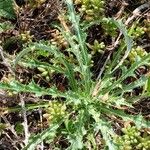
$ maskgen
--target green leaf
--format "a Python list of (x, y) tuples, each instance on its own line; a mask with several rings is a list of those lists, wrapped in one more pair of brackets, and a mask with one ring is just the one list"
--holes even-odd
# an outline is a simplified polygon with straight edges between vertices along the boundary
[(150, 92), (150, 77), (148, 77), (146, 84), (145, 89), (149, 94)]
[(0, 0), (0, 17), (2, 17), (6, 18), (11, 19), (16, 17), (14, 10), (14, 1), (12, 0)]
[(4, 21), (6, 22), (0, 23), (0, 33), (2, 33), (3, 32), (14, 28), (12, 24), (10, 22)]
[[(73, 122), (66, 122), (67, 124), (66, 123), (68, 131), (72, 131), (67, 134), (69, 134), (68, 136), (68, 140), (70, 143), (71, 144), (69, 148), (67, 149), (74, 150), (83, 149), (84, 144), (83, 143), (83, 139), (84, 135), (88, 132), (85, 130), (85, 126), (84, 128), (86, 121), (87, 123), (88, 113), (85, 112), (87, 111), (81, 110), (77, 113), (80, 113), (77, 115), (77, 119)], [(69, 127), (69, 124), (73, 127), (74, 131)]]
[(130, 121), (141, 127), (149, 128), (148, 127), (150, 126), (150, 122), (149, 121), (145, 121), (145, 119), (140, 115), (131, 115), (127, 114), (122, 110), (117, 109), (109, 108), (105, 106), (100, 106), (102, 107), (101, 110), (102, 110), (104, 114), (114, 115), (120, 117), (125, 121)]
[(125, 27), (125, 25), (123, 25), (123, 24), (120, 19), (120, 21), (115, 21), (117, 20), (112, 19), (112, 22), (116, 23), (115, 24), (120, 30), (124, 36), (126, 45), (127, 47), (127, 49), (123, 57), (119, 62), (117, 66), (114, 68), (112, 72), (114, 72), (118, 67), (122, 65), (124, 61), (128, 56), (130, 52), (133, 45), (133, 39), (132, 41), (131, 37), (128, 36), (128, 33)]
[(34, 47), (29, 47), (31, 48), (26, 47), (28, 48), (25, 48), (19, 53), (14, 61), (14, 67), (16, 67), (16, 66), (23, 56), (30, 52), (34, 50)]
[(98, 123), (97, 121), (97, 124), (95, 128), (96, 130), (100, 130), (102, 134), (104, 140), (105, 140), (107, 147), (108, 145), (109, 150), (116, 150), (117, 147), (116, 146), (113, 142), (113, 136), (115, 136), (115, 134), (112, 127), (111, 127), (110, 123), (109, 123), (103, 119), (100, 119)]
[(84, 83), (84, 87), (88, 94), (89, 92), (90, 94), (91, 80), (91, 76), (90, 69), (89, 64), (90, 66), (90, 61), (91, 61), (87, 51), (86, 42), (85, 43), (86, 38), (84, 37), (86, 37), (85, 33), (84, 33), (81, 31), (79, 21), (80, 21), (80, 17), (75, 14), (75, 12), (73, 2), (72, 0), (66, 0), (66, 3), (68, 7), (68, 11), (70, 19), (75, 31), (77, 38), (78, 43), (80, 47), (80, 49), (79, 49), (81, 52), (82, 61), (80, 62), (83, 78)]
[(45, 62), (41, 62), (37, 60), (31, 59), (27, 60), (24, 60), (19, 62), (18, 64), (24, 67), (36, 68), (39, 67), (44, 68), (48, 70), (53, 70), (57, 72), (58, 73), (65, 73), (65, 71), (62, 67), (58, 66), (50, 65), (50, 64)]
[[(135, 73), (134, 72), (136, 69), (143, 65), (147, 65), (149, 62), (150, 58), (150, 54), (149, 54), (145, 56), (140, 60), (135, 62), (134, 62), (128, 70), (127, 69), (125, 73), (124, 71), (124, 75), (123, 73), (121, 77), (120, 76), (118, 80), (113, 82), (114, 83), (103, 91), (106, 92), (106, 93), (112, 91), (110, 90), (115, 89), (120, 83), (122, 86), (122, 82), (128, 77), (134, 76)], [(137, 83), (139, 84), (143, 83), (141, 82)], [(134, 88), (133, 84), (132, 85)], [(144, 78), (143, 79), (144, 81)]]
[(66, 58), (63, 53), (60, 52), (56, 46), (52, 45), (48, 45), (44, 44), (41, 42), (37, 43), (33, 43), (26, 48), (22, 51), (19, 54), (16, 58), (14, 63), (15, 67), (16, 65), (20, 60), (23, 56), (31, 51), (37, 51), (35, 50), (44, 51), (50, 52), (49, 53), (54, 55), (54, 58), (58, 58), (58, 59), (62, 65), (63, 64), (65, 67), (65, 77), (66, 75), (69, 80), (70, 85), (73, 91), (74, 89), (75, 91), (78, 90), (77, 83), (75, 79), (74, 70), (73, 71), (74, 67), (73, 64), (69, 63), (66, 59)]
[(115, 94), (115, 95), (122, 94), (126, 92), (132, 92), (132, 90), (138, 87), (140, 87), (144, 86), (147, 80), (148, 80), (146, 76), (141, 76), (140, 78), (133, 82), (127, 85), (122, 85), (122, 89), (118, 90)]
[(47, 129), (41, 133), (33, 137), (31, 137), (33, 138), (29, 140), (32, 140), (27, 144), (28, 145), (24, 147), (23, 150), (35, 150), (36, 146), (39, 144), (49, 136), (49, 134), (51, 134), (55, 132), (56, 132), (56, 131), (62, 123), (63, 121), (64, 120), (61, 121), (56, 124), (52, 125)]
[(78, 135), (76, 135), (75, 138), (70, 139), (69, 141), (71, 144), (71, 146), (67, 149), (70, 150), (76, 150), (84, 148), (83, 147), (83, 143), (82, 138), (83, 140), (82, 136)]
[(4, 123), (1, 123), (0, 121), (0, 138), (1, 136), (1, 135), (5, 129), (7, 129), (8, 126), (9, 128), (9, 125)]
[[(33, 82), (32, 82), (27, 85), (22, 84), (17, 81), (13, 80), (15, 81), (12, 81), (8, 83), (0, 83), (0, 89), (9, 90), (14, 91), (19, 93), (22, 92), (33, 93), (37, 95), (38, 96), (46, 95), (50, 95), (55, 97), (59, 97), (61, 94), (60, 95), (61, 91), (60, 93), (55, 87), (49, 88), (46, 89), (41, 87)], [(66, 96), (63, 93), (62, 94), (62, 96)]]
[(24, 132), (24, 128), (21, 122), (17, 122), (15, 125), (15, 130), (17, 133), (18, 134), (23, 134)]
[(101, 115), (100, 112), (99, 112), (95, 109), (97, 108), (93, 106), (95, 105), (91, 106), (93, 105), (89, 106), (89, 112), (92, 116), (92, 117), (95, 121), (96, 122), (94, 126), (95, 126), (95, 130), (98, 134), (99, 131), (101, 131), (104, 141), (105, 139), (106, 144), (109, 148), (111, 150), (116, 150), (116, 147), (113, 142), (112, 138), (115, 134), (113, 131), (112, 127), (111, 127), (110, 123), (109, 123), (105, 120), (103, 119), (105, 118), (101, 118), (100, 115)]

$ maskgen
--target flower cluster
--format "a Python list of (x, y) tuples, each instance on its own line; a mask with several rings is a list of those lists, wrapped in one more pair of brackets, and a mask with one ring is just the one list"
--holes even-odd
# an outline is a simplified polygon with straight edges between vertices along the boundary
[(65, 40), (63, 36), (60, 32), (60, 31), (56, 29), (56, 30), (53, 31), (53, 33), (51, 33), (52, 38), (51, 41), (52, 44), (58, 46), (61, 50), (61, 48), (65, 48), (69, 45), (68, 44)]
[(61, 120), (63, 116), (64, 117), (66, 113), (65, 111), (66, 109), (66, 105), (58, 102), (56, 101), (50, 101), (49, 104), (48, 108), (46, 108), (46, 114), (45, 112), (44, 116), (48, 121), (49, 122), (56, 122), (60, 120), (60, 118)]
[(132, 48), (131, 52), (130, 52), (128, 57), (130, 62), (132, 62), (132, 63), (139, 59), (140, 59), (145, 56), (147, 55), (147, 53), (142, 47), (138, 46), (134, 48)]
[(102, 15), (104, 12), (104, 7), (105, 1), (103, 0), (75, 0), (75, 4), (79, 5), (77, 4), (80, 4), (81, 5), (80, 12), (84, 14), (85, 15), (85, 19), (88, 20), (92, 20), (96, 18), (94, 17), (98, 17), (102, 16)]
[(119, 150), (131, 150), (135, 149), (140, 150), (149, 150), (150, 148), (150, 136), (149, 134), (145, 132), (146, 133), (142, 133), (136, 128), (138, 127), (132, 126), (133, 127), (129, 126), (127, 128), (123, 128), (122, 130), (124, 134), (123, 136), (118, 136), (115, 140), (115, 141), (119, 148)]

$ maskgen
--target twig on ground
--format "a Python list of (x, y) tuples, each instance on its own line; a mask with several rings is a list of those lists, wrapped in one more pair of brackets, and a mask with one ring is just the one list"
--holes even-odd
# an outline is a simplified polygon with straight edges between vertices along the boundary
[(9, 64), (4, 56), (3, 51), (3, 49), (0, 45), (0, 55), (2, 60), (2, 64), (4, 64), (8, 69), (10, 73), (13, 73), (11, 74), (15, 76), (15, 74), (11, 67), (11, 65)]
[(13, 145), (16, 150), (20, 150), (19, 149), (16, 145), (15, 143), (17, 142), (13, 140), (12, 139), (7, 132), (6, 134), (5, 132), (6, 137), (10, 140), (11, 144), (13, 144)]
[[(18, 141), (19, 139), (19, 138), (15, 130), (14, 131), (14, 126), (11, 125), (5, 116), (1, 116), (1, 117), (8, 126), (8, 128), (15, 137)], [(23, 144), (21, 143), (18, 144), (22, 147), (23, 147)], [(8, 138), (11, 139), (13, 138), (9, 138), (8, 134), (6, 133), (5, 133)], [(12, 139), (12, 141), (13, 141), (13, 140)]]
[[(40, 119), (41, 132), (42, 130), (43, 132), (43, 124), (42, 111), (43, 110), (39, 109)], [(44, 150), (44, 145), (43, 141), (42, 141), (40, 146), (41, 150)]]
[(124, 0), (123, 1), (122, 3), (121, 1), (121, 7), (119, 11), (116, 15), (115, 19), (116, 19), (120, 18), (123, 13), (126, 6), (128, 6), (128, 3)]
[(23, 118), (24, 120), (23, 126), (24, 126), (25, 140), (24, 141), (25, 145), (27, 145), (29, 140), (30, 134), (29, 135), (28, 124), (27, 117), (25, 104), (24, 100), (24, 96), (20, 95), (19, 94), (21, 105)]
[(141, 11), (146, 8), (149, 8), (150, 6), (150, 2), (146, 2), (148, 3), (143, 4), (138, 7), (133, 11), (133, 15), (127, 19), (127, 22), (126, 20), (125, 25), (128, 25), (131, 21), (142, 13)]
[(19, 138), (15, 130), (14, 129), (14, 128), (9, 122), (5, 116), (1, 116), (2, 118), (8, 126), (9, 130), (12, 132), (15, 137), (15, 138), (19, 139)]

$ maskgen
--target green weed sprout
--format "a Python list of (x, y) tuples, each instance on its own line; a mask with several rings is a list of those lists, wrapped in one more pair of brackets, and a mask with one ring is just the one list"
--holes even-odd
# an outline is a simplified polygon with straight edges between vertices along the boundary
[(91, 54), (93, 55), (97, 52), (102, 53), (103, 55), (105, 47), (105, 46), (104, 42), (99, 43), (96, 39), (93, 44), (94, 45), (92, 45), (88, 43), (87, 44), (88, 46), (91, 50)]

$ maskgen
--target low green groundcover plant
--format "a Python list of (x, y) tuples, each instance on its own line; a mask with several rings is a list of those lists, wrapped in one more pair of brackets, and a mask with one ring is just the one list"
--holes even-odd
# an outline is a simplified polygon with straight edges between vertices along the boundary
[[(107, 18), (107, 21), (111, 22), (116, 28), (118, 28), (124, 37), (121, 41), (123, 45), (118, 51), (113, 53), (111, 64), (108, 60), (108, 65), (106, 64), (97, 79), (93, 79), (93, 74), (91, 70), (92, 65), (92, 61), (91, 59), (92, 55), (88, 50), (86, 42), (87, 36), (85, 30), (87, 24), (81, 22), (79, 14), (76, 13), (74, 9), (72, 0), (66, 0), (68, 11), (66, 15), (70, 24), (72, 24), (70, 33), (63, 27), (57, 26), (64, 38), (68, 43), (65, 49), (65, 55), (57, 46), (45, 41), (33, 42), (26, 47), (19, 53), (14, 62), (14, 68), (18, 64), (21, 66), (38, 69), (44, 77), (49, 75), (48, 81), (51, 74), (60, 74), (67, 79), (68, 85), (67, 89), (64, 91), (60, 90), (54, 85), (49, 88), (42, 87), (33, 81), (28, 84), (24, 84), (17, 80), (13, 80), (8, 83), (6, 82), (0, 83), (0, 88), (16, 93), (22, 93), (22, 92), (35, 94), (38, 97), (49, 95), (53, 99), (48, 104), (40, 106), (38, 103), (36, 108), (43, 106), (46, 112), (44, 116), (47, 120), (49, 124), (49, 127), (41, 133), (30, 137), (28, 144), (24, 148), (24, 150), (31, 150), (35, 149), (37, 145), (44, 141), (51, 143), (58, 137), (63, 138), (66, 142), (68, 146), (66, 149), (70, 150), (85, 149), (99, 149), (120, 150), (120, 146), (113, 137), (117, 136), (112, 125), (112, 121), (111, 118), (118, 118), (125, 122), (132, 122), (139, 128), (147, 128), (150, 124), (143, 119), (142, 115), (129, 115), (124, 111), (124, 107), (128, 108), (132, 108), (132, 104), (140, 99), (140, 97), (145, 97), (149, 95), (149, 91), (147, 89), (143, 90), (143, 93), (136, 96), (128, 96), (132, 91), (134, 89), (138, 87), (142, 88), (148, 80), (149, 76), (143, 75), (133, 82), (128, 84), (124, 82), (128, 77), (135, 77), (135, 70), (141, 66), (150, 64), (150, 54), (145, 55), (139, 59), (135, 59), (131, 64), (126, 66), (124, 63), (132, 48), (133, 43), (132, 39), (128, 36), (128, 32), (122, 22)], [(45, 56), (51, 57), (51, 63), (42, 62), (36, 58), (39, 53)], [(98, 134), (101, 138), (102, 143), (98, 146), (97, 142), (97, 136)], [(123, 140), (124, 136), (119, 138), (119, 142)], [(32, 58), (30, 54), (33, 54)]]
[(117, 142), (115, 143), (119, 145), (119, 149), (124, 150), (131, 150), (135, 149), (139, 150), (143, 149), (141, 150), (148, 150), (150, 147), (150, 135), (146, 132), (144, 131), (143, 133), (139, 131), (137, 127), (133, 126), (130, 126), (130, 124), (127, 128), (123, 128), (122, 131), (123, 131), (123, 135), (121, 136), (117, 136), (115, 140)]

